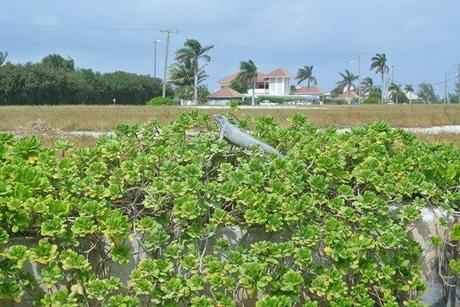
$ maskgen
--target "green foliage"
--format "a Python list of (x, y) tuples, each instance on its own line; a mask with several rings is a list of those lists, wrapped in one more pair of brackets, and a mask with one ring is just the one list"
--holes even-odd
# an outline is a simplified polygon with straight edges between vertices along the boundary
[(159, 96), (151, 99), (146, 102), (147, 105), (157, 106), (160, 105), (175, 105), (176, 103), (172, 98), (168, 97), (163, 97)]
[[(17, 138), (7, 133), (0, 133), (0, 299), (4, 306), (30, 299), (40, 306), (137, 306), (142, 305), (233, 306), (246, 299), (257, 306), (294, 306), (301, 301), (306, 306), (372, 306), (380, 304), (394, 306), (417, 303), (425, 287), (419, 264), (422, 249), (407, 233), (426, 205), (456, 206), (458, 202), (458, 184), (460, 177), (460, 152), (451, 146), (423, 144), (414, 135), (381, 122), (357, 128), (346, 134), (337, 134), (333, 129), (317, 130), (301, 115), (295, 115), (286, 126), (278, 126), (270, 116), (241, 120), (240, 125), (254, 128), (251, 133), (286, 154), (285, 159), (265, 154), (256, 148), (242, 149), (221, 141), (208, 115), (194, 111), (181, 115), (169, 125), (161, 125), (155, 120), (144, 127), (120, 124), (113, 135), (101, 138), (94, 147), (78, 150), (66, 143), (53, 150), (43, 147), (36, 138)], [(113, 267), (129, 268), (133, 265), (126, 283), (110, 273)], [(459, 265), (457, 259), (447, 259), (449, 274), (458, 273)], [(231, 236), (222, 235), (230, 230), (240, 230), (244, 239), (236, 243)], [(431, 237), (433, 248), (443, 248), (447, 244), (440, 237)], [(458, 242), (458, 224), (454, 224), (449, 239)], [(191, 128), (201, 132), (193, 136), (186, 134)], [(38, 267), (32, 275), (28, 273), (31, 264)], [(401, 207), (397, 212), (391, 211), (395, 203)], [(27, 237), (27, 244), (17, 240)], [(134, 251), (131, 246), (139, 246), (140, 251)]]
[[(40, 63), (15, 64), (9, 63), (0, 66), (0, 105), (14, 104), (112, 104), (115, 98), (117, 104), (143, 104), (152, 97), (162, 95), (162, 81), (156, 78), (119, 71), (101, 74), (90, 69), (79, 69), (74, 67), (74, 62), (71, 58), (67, 59), (55, 54), (44, 57)], [(167, 96), (172, 98), (173, 94), (171, 86), (167, 86)]]
[(237, 108), (240, 104), (241, 106), (241, 100), (237, 99), (232, 99), (231, 101), (230, 99), (229, 105), (232, 109), (235, 108)]
[(368, 97), (361, 102), (364, 104), (376, 104), (380, 103), (380, 98), (374, 97), (375, 96), (370, 96)]
[(439, 97), (436, 94), (432, 85), (428, 83), (424, 82), (423, 82), (419, 84), (419, 89), (418, 94), (419, 98), (425, 102), (426, 103), (434, 103), (439, 101)]
[(230, 84), (230, 88), (231, 88), (236, 91), (243, 94), (247, 93), (249, 89), (247, 82), (243, 82), (237, 78), (233, 80), (232, 80)]
[[(190, 86), (183, 86), (176, 88), (175, 93), (175, 98), (179, 100), (184, 99), (182, 100), (187, 100), (192, 101), (193, 99), (193, 86), (188, 85)], [(197, 94), (198, 94), (198, 101), (200, 104), (204, 104), (208, 101), (209, 93), (207, 87), (203, 85), (199, 85)]]
[(290, 97), (271, 96), (258, 96), (257, 98), (257, 102), (260, 103), (266, 101), (273, 103), (281, 104), (289, 102), (301, 100), (297, 97), (296, 98)]
[(348, 101), (344, 99), (334, 99), (327, 101), (327, 104), (331, 104), (342, 105), (348, 104)]

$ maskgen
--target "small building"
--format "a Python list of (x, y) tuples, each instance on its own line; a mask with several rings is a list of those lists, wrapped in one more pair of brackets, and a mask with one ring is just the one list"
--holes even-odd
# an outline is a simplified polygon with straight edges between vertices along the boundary
[(300, 97), (304, 98), (302, 100), (306, 103), (321, 103), (322, 99), (325, 95), (325, 94), (322, 90), (315, 86), (316, 87), (310, 87), (303, 86), (299, 87), (295, 87), (291, 92), (291, 95)]
[(219, 105), (225, 105), (229, 103), (231, 99), (236, 99), (240, 100), (244, 98), (243, 94), (242, 94), (228, 86), (225, 86), (218, 90), (218, 91), (214, 92), (209, 95), (209, 102), (210, 104)]

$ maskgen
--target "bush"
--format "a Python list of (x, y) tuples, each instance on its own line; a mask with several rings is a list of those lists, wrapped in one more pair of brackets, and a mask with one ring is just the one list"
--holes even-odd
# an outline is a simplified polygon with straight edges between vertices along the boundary
[(241, 105), (241, 100), (237, 99), (231, 99), (229, 102), (229, 106), (231, 107), (235, 107)]
[[(407, 234), (425, 207), (437, 204), (443, 208), (457, 209), (460, 152), (449, 145), (427, 145), (408, 132), (392, 129), (382, 122), (354, 129), (345, 134), (317, 130), (300, 115), (296, 115), (283, 126), (277, 125), (272, 117), (264, 116), (252, 121), (253, 134), (286, 154), (284, 158), (264, 153), (256, 148), (244, 149), (222, 141), (208, 114), (193, 112), (183, 114), (167, 126), (154, 121), (142, 128), (137, 125), (119, 125), (113, 135), (102, 137), (92, 148), (76, 150), (69, 142), (58, 142), (55, 149), (44, 148), (35, 137), (16, 138), (10, 132), (0, 134), (0, 306), (12, 306), (16, 303), (64, 306), (200, 306), (250, 304), (240, 300), (259, 301), (257, 306), (293, 306), (299, 302), (310, 306), (407, 306), (418, 305), (424, 286), (419, 262), (422, 248)], [(443, 262), (451, 264), (442, 271), (450, 275), (459, 270), (459, 264), (446, 256)], [(450, 251), (455, 244), (438, 239), (432, 241)], [(191, 136), (190, 130), (201, 131)]]
[(368, 97), (367, 98), (363, 100), (362, 104), (379, 104), (381, 100), (379, 100), (381, 99), (373, 96), (370, 96)]
[(343, 105), (348, 104), (348, 100), (342, 99), (333, 99), (332, 102), (332, 104), (341, 105)]
[(392, 96), (392, 100), (395, 104), (396, 103), (400, 104), (409, 102), (409, 100), (405, 94), (404, 92), (400, 91), (396, 93)]
[[(175, 98), (178, 100), (185, 100), (192, 101), (193, 99), (194, 88), (193, 86), (189, 86), (185, 85), (187, 86), (180, 86), (176, 88), (175, 94)], [(200, 104), (205, 104), (208, 100), (209, 94), (210, 94), (206, 86), (202, 85), (200, 85), (197, 90), (198, 102)]]
[(168, 97), (163, 97), (165, 98), (158, 96), (160, 97), (155, 97), (150, 100), (146, 102), (146, 105), (158, 106), (161, 105), (175, 105), (177, 104), (172, 98)]

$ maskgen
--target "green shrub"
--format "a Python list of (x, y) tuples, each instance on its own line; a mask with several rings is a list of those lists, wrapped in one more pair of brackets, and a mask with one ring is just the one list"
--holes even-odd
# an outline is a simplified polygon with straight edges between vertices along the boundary
[(342, 99), (333, 99), (333, 104), (339, 105), (343, 105), (348, 104), (348, 100)]
[(146, 102), (147, 105), (155, 106), (164, 105), (173, 105), (177, 104), (172, 98), (168, 97), (155, 97)]
[(261, 103), (265, 101), (268, 101), (272, 103), (281, 104), (293, 101), (300, 100), (297, 98), (289, 97), (271, 96), (259, 96), (256, 98), (258, 103)]
[(241, 105), (241, 100), (239, 99), (231, 99), (229, 102), (229, 106), (232, 107), (236, 107), (240, 105)]
[[(381, 122), (355, 129), (345, 134), (317, 130), (300, 115), (295, 115), (286, 126), (278, 125), (270, 115), (252, 119), (253, 135), (277, 148), (287, 156), (283, 158), (264, 153), (256, 148), (244, 149), (220, 140), (217, 128), (210, 124), (210, 115), (194, 111), (181, 115), (167, 126), (154, 121), (144, 126), (120, 125), (113, 135), (103, 137), (91, 148), (77, 150), (62, 142), (57, 149), (44, 148), (36, 138), (17, 138), (9, 133), (0, 133), (0, 305), (9, 306), (17, 303), (62, 306), (214, 306), (232, 306), (241, 304), (242, 294), (258, 306), (291, 306), (301, 302), (308, 306), (393, 306), (418, 304), (425, 287), (420, 269), (421, 246), (407, 234), (425, 207), (435, 205), (455, 209), (458, 204), (458, 192), (460, 151), (446, 145), (431, 145), (420, 142), (414, 135)], [(126, 282), (108, 273), (114, 265), (132, 269)], [(443, 272), (449, 275), (460, 272), (459, 262), (447, 256)], [(227, 235), (230, 229), (247, 233), (240, 242)], [(435, 241), (445, 249), (456, 245), (442, 240)], [(458, 240), (458, 226), (453, 226), (452, 240)], [(37, 266), (33, 276), (26, 273), (30, 265)], [(139, 245), (139, 254), (127, 247)], [(129, 262), (133, 257), (142, 259), (136, 264)], [(201, 131), (193, 136), (186, 134), (191, 130)], [(400, 208), (394, 215), (391, 211), (396, 204)], [(27, 236), (27, 245), (19, 240)]]
[(370, 96), (368, 97), (362, 101), (362, 104), (379, 104), (381, 100), (380, 99), (380, 98), (372, 96)]
[(405, 94), (404, 92), (400, 91), (396, 93), (392, 96), (392, 101), (395, 103), (401, 104), (404, 103), (408, 103), (409, 101), (409, 100)]

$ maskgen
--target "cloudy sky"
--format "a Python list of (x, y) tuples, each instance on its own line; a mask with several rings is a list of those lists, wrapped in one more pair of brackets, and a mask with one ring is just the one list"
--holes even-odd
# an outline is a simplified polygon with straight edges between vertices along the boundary
[[(416, 85), (423, 81), (437, 83), (443, 80), (446, 72), (449, 79), (453, 79), (460, 61), (460, 0), (290, 0), (167, 0), (73, 0), (0, 0), (0, 50), (8, 50), (10, 62), (37, 61), (49, 53), (57, 53), (74, 58), (77, 66), (104, 72), (120, 70), (153, 75), (153, 39), (162, 39), (158, 52), (158, 74), (163, 70), (164, 48), (164, 36), (160, 29), (178, 30), (171, 38), (170, 59), (186, 38), (196, 38), (204, 44), (216, 45), (211, 53), (212, 61), (208, 68), (209, 78), (207, 82), (211, 91), (217, 88), (216, 80), (238, 71), (240, 61), (250, 59), (255, 62), (260, 71), (265, 72), (281, 67), (293, 73), (305, 65), (313, 65), (320, 89), (331, 90), (339, 78), (338, 72), (348, 69), (358, 74), (358, 62), (353, 60), (356, 53), (363, 53), (361, 65), (362, 77), (371, 76), (378, 82), (378, 75), (369, 71), (370, 59), (375, 53), (386, 53), (390, 65), (394, 65), (394, 80), (399, 83)], [(441, 95), (444, 91), (444, 84), (434, 86)], [(453, 80), (449, 84), (449, 88), (453, 88)]]

